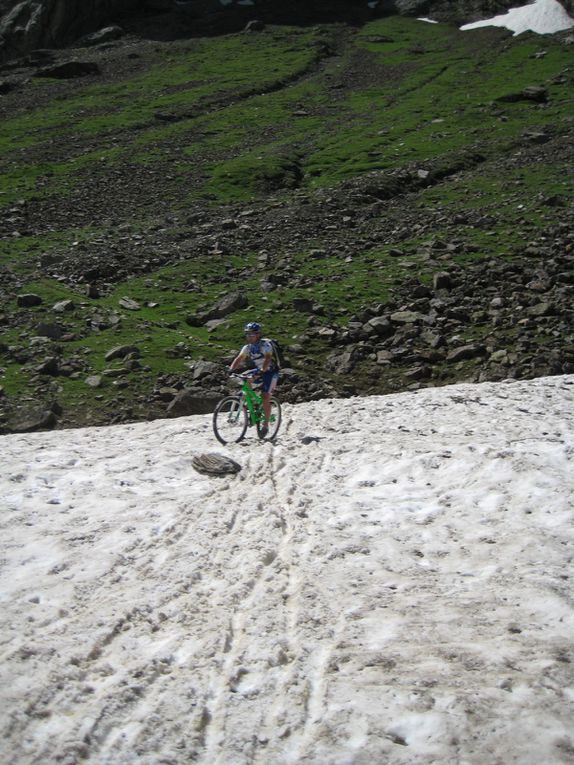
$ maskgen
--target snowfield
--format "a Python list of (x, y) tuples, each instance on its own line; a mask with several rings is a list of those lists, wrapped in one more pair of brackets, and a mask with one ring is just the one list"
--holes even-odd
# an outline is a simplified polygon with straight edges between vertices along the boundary
[(494, 26), (507, 28), (516, 35), (529, 31), (541, 34), (551, 34), (574, 27), (574, 20), (558, 0), (535, 0), (524, 5), (513, 8), (502, 14), (489, 19), (462, 25), (461, 30), (469, 30), (487, 26)]
[[(284, 408), (284, 424), (276, 444), (260, 443), (250, 431), (243, 444), (222, 448), (213, 438), (210, 416), (120, 426), (0, 437), (1, 577), (0, 762), (8, 764), (85, 763), (99, 764), (312, 765), (551, 765), (574, 762), (574, 602), (572, 596), (574, 453), (574, 375), (528, 381), (455, 386), (384, 397), (327, 400)], [(203, 452), (223, 452), (243, 465), (237, 476), (214, 478), (195, 472), (191, 458)]]

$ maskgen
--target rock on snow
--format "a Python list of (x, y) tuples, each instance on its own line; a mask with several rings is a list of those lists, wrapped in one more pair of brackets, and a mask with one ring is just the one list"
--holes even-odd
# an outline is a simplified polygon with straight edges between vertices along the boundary
[(244, 467), (238, 475), (214, 478), (194, 471), (193, 457), (214, 447), (210, 416), (120, 426), (1, 437), (1, 607), (0, 722), (3, 763), (155, 763), (364, 765), (516, 763), (571, 763), (574, 740), (574, 671), (572, 586), (574, 457), (574, 376), (495, 384), (463, 385), (383, 397), (328, 400), (284, 408), (284, 428), (275, 445), (249, 438), (225, 451)]

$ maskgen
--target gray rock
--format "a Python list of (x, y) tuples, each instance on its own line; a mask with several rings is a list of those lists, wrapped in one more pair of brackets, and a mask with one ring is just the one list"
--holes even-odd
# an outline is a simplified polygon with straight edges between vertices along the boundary
[(352, 371), (356, 363), (358, 356), (357, 348), (352, 348), (354, 349), (338, 354), (333, 354), (327, 358), (328, 366), (337, 374), (345, 375)]
[(195, 470), (200, 473), (215, 476), (219, 476), (238, 473), (242, 469), (241, 465), (229, 457), (216, 453), (205, 453), (193, 457), (192, 464)]
[(197, 392), (189, 389), (183, 389), (177, 393), (175, 397), (167, 407), (167, 413), (169, 417), (178, 417), (212, 413), (220, 397), (216, 395)]
[(226, 323), (226, 319), (214, 319), (207, 321), (204, 325), (208, 332), (212, 332), (216, 330), (221, 325)]
[(93, 46), (119, 39), (125, 34), (123, 28), (117, 25), (112, 25), (103, 28), (91, 34), (85, 36), (78, 41), (77, 45), (89, 46)]
[(59, 361), (57, 357), (50, 357), (45, 359), (43, 363), (36, 367), (36, 372), (43, 375), (58, 376), (59, 372)]
[(434, 274), (433, 279), (433, 286), (434, 290), (450, 290), (452, 287), (452, 280), (451, 275), (447, 272), (439, 272)]
[(63, 79), (71, 79), (75, 78), (101, 74), (99, 66), (94, 62), (70, 61), (63, 63), (44, 67), (35, 72), (34, 76), (42, 78)]
[(390, 318), (393, 323), (402, 324), (414, 324), (424, 320), (424, 316), (418, 312), (410, 311), (399, 311), (391, 314)]
[(543, 131), (530, 130), (524, 132), (522, 136), (527, 143), (536, 144), (544, 144), (549, 142), (551, 138), (549, 134)]
[(294, 298), (292, 302), (293, 309), (298, 312), (303, 313), (313, 313), (313, 300), (306, 298)]
[(305, 445), (308, 445), (312, 443), (317, 443), (321, 441), (321, 437), (306, 435), (306, 436), (301, 437), (300, 442)]
[(192, 377), (194, 381), (200, 380), (202, 378), (214, 374), (219, 374), (221, 369), (219, 365), (213, 362), (201, 360), (189, 366), (192, 371)]
[(128, 297), (124, 296), (119, 300), (119, 305), (127, 310), (137, 311), (141, 308), (140, 304)]
[(542, 317), (548, 315), (553, 312), (551, 307), (548, 303), (544, 302), (543, 303), (539, 303), (529, 307), (526, 312), (528, 316), (535, 317)]
[(7, 80), (0, 80), (0, 95), (4, 95), (10, 92), (16, 88), (15, 84)]
[(367, 322), (367, 326), (372, 328), (377, 336), (382, 337), (388, 337), (393, 334), (394, 329), (391, 323), (387, 318), (383, 317), (374, 317)]
[[(140, 0), (97, 0), (24, 0), (16, 2), (0, 2), (0, 12), (4, 11), (5, 15), (0, 19), (0, 37), (3, 43), (0, 54), (4, 59), (24, 54), (35, 49), (60, 47), (95, 29), (107, 20), (112, 12), (116, 15), (126, 11), (134, 10), (141, 4)], [(12, 5), (10, 11), (5, 10)]]
[(271, 275), (267, 275), (260, 281), (260, 287), (263, 292), (269, 292), (274, 291), (277, 287), (277, 282), (275, 278)]
[(37, 325), (35, 332), (37, 336), (41, 337), (45, 337), (53, 340), (57, 340), (61, 338), (63, 334), (62, 328), (56, 324), (41, 323)]
[(533, 101), (537, 103), (546, 103), (549, 97), (548, 90), (543, 86), (529, 86), (519, 92), (510, 93), (502, 96), (497, 99), (498, 102), (511, 103), (522, 101)]
[[(248, 303), (247, 297), (243, 293), (237, 292), (227, 294), (223, 297), (208, 311), (204, 314), (199, 315), (198, 318), (201, 324), (217, 319), (221, 319), (237, 311), (247, 307)], [(190, 323), (189, 318), (186, 322)]]
[(85, 382), (88, 386), (93, 388), (97, 388), (101, 387), (102, 383), (102, 376), (98, 375), (93, 375), (86, 378)]
[(137, 346), (127, 345), (122, 345), (114, 348), (107, 352), (105, 356), (105, 360), (108, 361), (118, 358), (124, 358), (132, 354), (140, 355), (140, 351)]
[(260, 20), (253, 20), (248, 22), (244, 29), (244, 32), (252, 32), (263, 31), (265, 28), (265, 23)]
[(41, 305), (43, 303), (43, 299), (39, 296), (31, 293), (21, 294), (17, 296), (17, 303), (18, 307), (33, 307)]
[(73, 301), (69, 299), (65, 299), (56, 303), (52, 308), (53, 312), (60, 313), (71, 311), (75, 308)]
[(472, 359), (484, 355), (486, 351), (483, 345), (477, 344), (471, 344), (454, 349), (448, 353), (446, 360), (450, 362), (457, 362)]
[(433, 349), (437, 349), (446, 346), (446, 338), (442, 335), (436, 332), (434, 332), (427, 330), (420, 334), (421, 340)]
[(549, 95), (547, 88), (543, 86), (529, 86), (522, 91), (522, 95), (524, 99), (533, 101), (541, 103), (545, 103), (548, 101)]
[(19, 415), (9, 423), (9, 431), (16, 433), (27, 433), (52, 429), (57, 426), (57, 417), (55, 412), (51, 410), (39, 410), (34, 412), (21, 414)]
[(158, 399), (164, 402), (168, 403), (172, 401), (178, 394), (178, 390), (174, 388), (164, 386), (155, 392)]
[(405, 373), (405, 378), (408, 380), (418, 381), (425, 380), (429, 379), (432, 375), (432, 371), (429, 366), (424, 365), (420, 365), (422, 366), (417, 366), (409, 370)]
[(392, 363), (393, 356), (392, 352), (386, 350), (382, 350), (377, 352), (376, 357), (376, 361), (378, 365), (388, 365)]
[(330, 344), (336, 344), (337, 336), (337, 330), (332, 327), (325, 326), (323, 327), (319, 327), (314, 334), (322, 340)]

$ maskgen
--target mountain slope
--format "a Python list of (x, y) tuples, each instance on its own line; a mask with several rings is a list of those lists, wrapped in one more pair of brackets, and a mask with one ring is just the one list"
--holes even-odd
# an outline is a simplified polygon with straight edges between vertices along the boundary
[[(291, 372), (283, 377), (282, 394), (290, 401), (356, 392), (377, 393), (462, 380), (497, 379), (569, 372), (573, 364), (572, 289), (572, 80), (568, 35), (512, 37), (496, 28), (463, 33), (452, 27), (393, 17), (360, 26), (268, 27), (256, 32), (165, 42), (147, 39), (137, 22), (123, 39), (98, 46), (51, 54), (55, 65), (73, 61), (84, 65), (84, 76), (63, 80), (44, 76), (49, 63), (26, 61), (7, 71), (4, 121), (0, 130), (0, 160), (4, 174), (0, 199), (2, 312), (3, 428), (35, 427), (58, 420), (63, 426), (159, 416), (185, 385), (204, 408), (207, 394), (223, 392), (223, 369), (240, 343), (243, 322), (255, 316), (287, 346)], [(239, 290), (243, 307), (223, 316), (217, 301)], [(24, 415), (41, 403), (40, 419)]]

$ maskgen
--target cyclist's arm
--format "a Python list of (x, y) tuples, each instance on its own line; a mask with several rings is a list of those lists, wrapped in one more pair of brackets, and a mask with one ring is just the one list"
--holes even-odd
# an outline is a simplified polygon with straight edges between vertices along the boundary
[(238, 355), (235, 358), (230, 365), (230, 370), (233, 371), (244, 361), (246, 357), (245, 348), (242, 348)]

